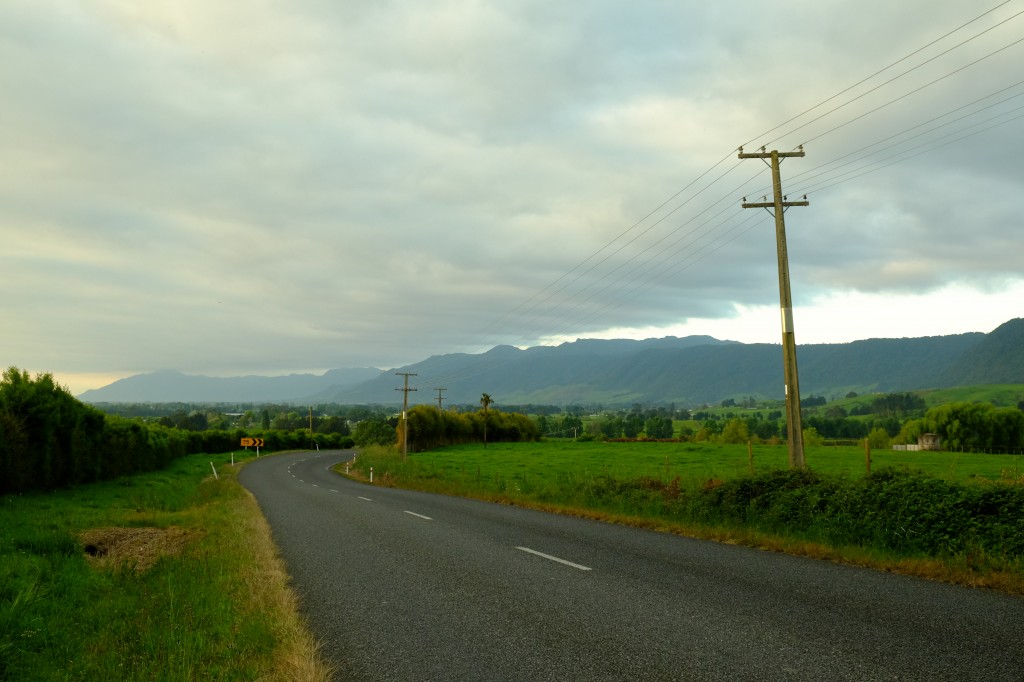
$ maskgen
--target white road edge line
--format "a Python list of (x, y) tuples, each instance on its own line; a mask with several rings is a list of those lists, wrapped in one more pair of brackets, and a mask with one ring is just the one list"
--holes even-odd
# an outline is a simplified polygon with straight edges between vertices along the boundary
[(426, 516), (410, 511), (405, 510), (407, 511), (403, 512), (405, 513), (424, 520), (434, 520), (430, 517)]
[(516, 549), (559, 563), (565, 565), (584, 571), (588, 571), (593, 570), (589, 567), (578, 564), (553, 556), (525, 547), (517, 546)]

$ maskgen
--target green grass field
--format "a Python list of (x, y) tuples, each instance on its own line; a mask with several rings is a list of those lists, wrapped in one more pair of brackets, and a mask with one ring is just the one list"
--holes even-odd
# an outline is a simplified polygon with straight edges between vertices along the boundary
[[(409, 459), (421, 476), (438, 480), (481, 483), (527, 479), (537, 482), (568, 474), (601, 475), (623, 480), (650, 477), (668, 481), (678, 476), (684, 481), (724, 480), (751, 473), (747, 445), (723, 445), (694, 443), (545, 441), (536, 443), (491, 443), (486, 449), (479, 445), (449, 447), (412, 455)], [(950, 480), (963, 481), (979, 478), (995, 480), (1020, 478), (1024, 473), (1024, 458), (1019, 456), (940, 452), (907, 452), (876, 450), (871, 453), (871, 468), (905, 467)], [(810, 468), (821, 473), (863, 476), (867, 470), (863, 447), (822, 447), (807, 448), (806, 459)], [(785, 446), (755, 445), (752, 450), (755, 471), (788, 468), (788, 453)]]
[[(312, 642), (298, 619), (285, 574), (256, 503), (237, 482), (229, 455), (197, 455), (179, 459), (168, 470), (50, 493), (0, 497), (0, 680), (180, 680), (327, 679), (327, 674), (315, 669)], [(220, 479), (214, 480), (210, 460), (219, 468)]]

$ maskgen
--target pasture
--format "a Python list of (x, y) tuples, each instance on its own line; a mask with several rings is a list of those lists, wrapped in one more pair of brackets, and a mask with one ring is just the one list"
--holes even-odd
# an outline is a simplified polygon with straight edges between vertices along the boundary
[[(257, 504), (236, 481), (237, 466), (228, 455), (194, 455), (177, 459), (165, 470), (44, 493), (0, 496), (0, 679), (167, 680), (219, 679), (226, 680), (280, 679), (325, 680), (329, 675), (313, 654), (315, 646), (299, 617), (294, 596), (287, 590), (287, 577)], [(219, 472), (214, 479), (211, 460)]]
[[(536, 483), (566, 475), (605, 476), (620, 480), (651, 478), (668, 481), (678, 477), (683, 481), (697, 483), (713, 479), (726, 480), (751, 473), (751, 451), (754, 472), (788, 468), (788, 453), (785, 445), (753, 445), (748, 453), (748, 446), (699, 443), (564, 441), (550, 440), (536, 443), (497, 443), (451, 447), (410, 455), (409, 464), (421, 477), (463, 483), (525, 480)], [(1021, 456), (968, 453), (874, 450), (870, 454), (872, 470), (888, 467), (904, 468), (951, 481), (990, 480), (1015, 480), (1024, 475), (1024, 460)], [(820, 446), (806, 448), (808, 467), (818, 473), (856, 478), (868, 472), (863, 446)]]

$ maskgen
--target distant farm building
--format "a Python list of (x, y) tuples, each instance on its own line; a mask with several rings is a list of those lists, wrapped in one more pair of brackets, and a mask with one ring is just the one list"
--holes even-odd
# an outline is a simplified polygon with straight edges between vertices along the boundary
[(941, 451), (941, 438), (938, 434), (930, 433), (920, 435), (918, 444), (893, 445), (892, 450), (909, 451)]

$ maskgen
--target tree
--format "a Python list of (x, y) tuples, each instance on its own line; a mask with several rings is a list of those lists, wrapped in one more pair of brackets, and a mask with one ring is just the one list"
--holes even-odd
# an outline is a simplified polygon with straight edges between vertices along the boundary
[(721, 437), (721, 442), (725, 444), (742, 444), (747, 442), (750, 438), (748, 427), (746, 422), (741, 419), (732, 419), (726, 423), (722, 430)]
[(623, 421), (620, 417), (612, 416), (600, 419), (600, 431), (606, 438), (619, 438), (623, 433)]
[(644, 425), (644, 420), (641, 414), (634, 412), (626, 417), (623, 421), (622, 427), (623, 435), (627, 438), (634, 439), (643, 431)]
[(383, 419), (366, 419), (356, 424), (352, 436), (357, 446), (362, 447), (369, 445), (392, 445), (396, 443), (396, 438), (395, 425)]
[(824, 439), (815, 428), (813, 426), (803, 429), (803, 441), (806, 446), (819, 446), (823, 444)]
[(841, 406), (834, 405), (826, 409), (825, 413), (825, 417), (831, 419), (838, 419), (847, 417), (848, 415), (847, 411)]
[(979, 451), (991, 448), (1005, 448), (1014, 449), (1024, 447), (1024, 414), (1013, 408), (997, 408), (990, 404), (978, 403), (955, 402), (929, 409), (922, 421), (927, 432), (938, 433), (950, 450)]
[(350, 435), (350, 429), (348, 425), (347, 420), (342, 417), (335, 416), (317, 419), (315, 429), (316, 433), (329, 434), (334, 433), (342, 436), (346, 436)]
[(583, 431), (583, 424), (582, 420), (578, 415), (566, 414), (559, 420), (558, 427), (558, 432), (561, 437), (571, 437), (575, 438)]
[(644, 428), (645, 433), (649, 438), (660, 439), (665, 439), (672, 438), (674, 429), (672, 419), (668, 417), (652, 416), (646, 420)]
[(891, 440), (888, 433), (884, 428), (876, 427), (871, 430), (867, 437), (869, 445), (872, 449), (886, 449), (890, 447)]
[(480, 399), (480, 403), (483, 408), (483, 439), (485, 450), (487, 447), (487, 430), (488, 408), (493, 401), (490, 395), (486, 393), (483, 393)]

